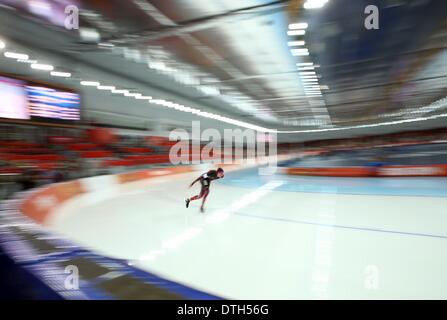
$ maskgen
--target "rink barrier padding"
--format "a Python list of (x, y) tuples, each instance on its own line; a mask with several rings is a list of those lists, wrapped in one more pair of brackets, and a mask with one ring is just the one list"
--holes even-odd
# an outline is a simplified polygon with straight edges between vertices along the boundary
[[(38, 189), (25, 198), (20, 206), (20, 211), (27, 216), (31, 218), (35, 221), (42, 224), (50, 213), (64, 202), (76, 196), (89, 192), (94, 192), (95, 188), (106, 188), (116, 184), (121, 184), (170, 175), (182, 173), (193, 172), (193, 167), (180, 167), (160, 168), (135, 171), (109, 176), (103, 176), (87, 178), (63, 183), (54, 184)], [(101, 183), (102, 179), (106, 183)]]
[[(107, 188), (116, 185), (165, 176), (192, 172), (196, 170), (201, 170), (200, 166), (196, 167), (192, 166), (179, 166), (177, 167), (155, 168), (151, 169), (132, 171), (114, 175), (92, 177), (68, 182), (50, 185), (36, 190), (24, 199), (20, 207), (21, 212), (35, 221), (39, 223), (44, 223), (48, 215), (65, 201), (81, 194), (94, 191), (103, 188)], [(240, 169), (244, 165), (238, 164), (216, 164), (212, 167), (222, 167), (228, 171)]]
[(343, 177), (421, 177), (442, 177), (447, 176), (447, 164), (440, 164), (438, 165), (391, 165), (379, 167), (334, 167), (330, 168), (318, 167), (294, 167), (282, 168), (281, 171), (285, 174), (291, 175), (314, 176)]
[(438, 165), (425, 165), (403, 166), (405, 165), (397, 166), (399, 165), (391, 166), (385, 166), (378, 168), (377, 172), (377, 176), (388, 177), (411, 176), (447, 176), (447, 164), (440, 164)]
[(26, 197), (20, 206), (20, 211), (25, 215), (31, 218), (38, 223), (43, 223), (52, 210), (68, 200), (85, 192), (85, 191), (80, 181), (73, 181), (71, 182), (61, 183), (41, 188), (32, 193), (29, 197)]
[(170, 168), (166, 168), (156, 169), (145, 170), (130, 172), (123, 173), (117, 175), (118, 183), (122, 184), (123, 183), (133, 182), (146, 179), (151, 178), (169, 175), (183, 173), (191, 172), (193, 171), (192, 167), (174, 167)]
[(373, 173), (370, 168), (360, 167), (348, 167), (344, 168), (287, 168), (283, 169), (283, 172), (289, 175), (317, 176), (345, 177), (367, 177), (372, 175)]

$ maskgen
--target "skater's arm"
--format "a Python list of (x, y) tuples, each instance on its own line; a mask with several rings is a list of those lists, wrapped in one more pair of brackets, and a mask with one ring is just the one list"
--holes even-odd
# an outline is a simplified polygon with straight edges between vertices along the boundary
[(197, 182), (201, 180), (200, 179), (203, 177), (201, 176), (199, 177), (190, 184), (190, 188), (191, 187)]

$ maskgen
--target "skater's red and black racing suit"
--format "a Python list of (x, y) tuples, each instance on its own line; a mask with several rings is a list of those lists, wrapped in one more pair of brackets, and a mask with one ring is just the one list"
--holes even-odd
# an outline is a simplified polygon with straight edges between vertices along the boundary
[(191, 184), (191, 186), (195, 184), (196, 182), (200, 181), (201, 185), (201, 190), (199, 195), (190, 200), (195, 200), (194, 198), (199, 199), (203, 197), (207, 197), (209, 193), (209, 189), (211, 181), (219, 179), (224, 177), (218, 177), (217, 172), (216, 170), (211, 170), (203, 174), (194, 181)]

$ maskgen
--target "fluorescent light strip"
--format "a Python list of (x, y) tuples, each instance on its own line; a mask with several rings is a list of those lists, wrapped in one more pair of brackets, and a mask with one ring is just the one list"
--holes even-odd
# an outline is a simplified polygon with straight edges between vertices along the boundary
[(306, 75), (308, 76), (301, 76), (301, 80), (306, 80), (304, 79), (313, 80), (318, 80), (318, 77), (316, 76)]
[(308, 23), (296, 23), (292, 24), (289, 24), (289, 29), (293, 30), (300, 29), (307, 29), (308, 27)]
[(304, 3), (303, 7), (306, 9), (314, 9), (321, 8), (330, 0), (308, 0)]
[(297, 49), (291, 49), (290, 51), (293, 53), (304, 52), (308, 52), (308, 49), (306, 48), (301, 48)]
[(301, 46), (305, 45), (305, 41), (289, 41), (288, 44), (288, 46)]
[(24, 60), (28, 60), (29, 58), (30, 57), (26, 54), (19, 53), (13, 52), (6, 52), (5, 51), (4, 56), (8, 58), (15, 59), (20, 60), (18, 59)]
[(110, 43), (98, 43), (98, 46), (107, 47), (115, 47), (115, 45)]
[(143, 95), (140, 93), (124, 93), (124, 96), (129, 97), (139, 97)]
[(291, 54), (294, 56), (309, 56), (309, 52), (295, 52)]
[(300, 52), (292, 52), (292, 56), (296, 57), (303, 56), (307, 56), (309, 55), (309, 51), (304, 51)]
[(116, 90), (112, 90), (112, 93), (121, 94), (129, 93), (129, 91), (127, 90), (118, 90), (114, 89)]
[(106, 90), (111, 91), (117, 89), (113, 86), (101, 86), (101, 85), (96, 88), (99, 90)]
[(81, 81), (80, 84), (84, 86), (94, 86), (96, 87), (102, 85), (98, 82), (92, 81)]
[(290, 30), (286, 32), (288, 33), (287, 34), (290, 36), (294, 36), (305, 35), (305, 30)]
[(26, 60), (18, 59), (17, 62), (31, 64), (35, 64), (39, 62), (36, 60), (32, 60), (28, 59)]
[(306, 63), (296, 63), (297, 66), (313, 66), (314, 65), (313, 62), (310, 62)]
[(59, 77), (63, 77), (67, 78), (71, 77), (71, 73), (67, 72), (63, 72), (53, 71), (51, 73), (52, 76)]
[(53, 71), (54, 69), (55, 68), (51, 65), (43, 64), (31, 64), (31, 68), (36, 70), (49, 71)]

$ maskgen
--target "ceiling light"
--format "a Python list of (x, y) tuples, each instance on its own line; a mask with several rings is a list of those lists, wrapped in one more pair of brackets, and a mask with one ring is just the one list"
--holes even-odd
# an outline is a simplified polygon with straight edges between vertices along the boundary
[(26, 59), (27, 60), (18, 59), (17, 62), (31, 64), (35, 64), (39, 61), (36, 60), (32, 60)]
[(309, 54), (309, 52), (308, 51), (305, 51), (301, 52), (293, 52), (292, 55), (295, 56), (308, 56)]
[(313, 71), (308, 71), (304, 72), (302, 72), (298, 73), (302, 76), (309, 75), (315, 75), (317, 74)]
[(53, 71), (51, 73), (52, 76), (59, 77), (64, 77), (66, 78), (71, 77), (71, 73), (67, 72), (63, 72)]
[(116, 45), (109, 43), (99, 43), (98, 46), (105, 47), (113, 47)]
[(139, 97), (143, 95), (140, 93), (125, 93), (123, 94), (127, 97)]
[(308, 94), (322, 94), (320, 90), (311, 89), (313, 90), (308, 90), (306, 91), (305, 89), (305, 93)]
[(8, 58), (15, 59), (28, 60), (29, 58), (30, 57), (26, 54), (24, 54), (13, 52), (6, 52), (5, 51), (4, 56)]
[(100, 86), (100, 83), (99, 82), (91, 81), (81, 81), (80, 84), (84, 86), (96, 86), (94, 87)]
[[(161, 99), (153, 99), (149, 96), (144, 96), (140, 93), (131, 93), (127, 90), (117, 90), (115, 89), (111, 91), (114, 93), (123, 93), (129, 97), (134, 97), (137, 99), (147, 99), (150, 103), (163, 105), (172, 108), (186, 112), (188, 112), (231, 124), (233, 125), (251, 129), (262, 132), (276, 132), (277, 130), (262, 127), (241, 121), (206, 112), (202, 112), (201, 110), (188, 107), (168, 101)], [(109, 90), (113, 87), (101, 86), (99, 82), (91, 81), (80, 81), (81, 85), (88, 86), (95, 86), (102, 89), (106, 90), (105, 87)]]
[(164, 104), (164, 105), (169, 108), (175, 108), (175, 106), (176, 104), (172, 102), (168, 101)]
[(289, 50), (293, 53), (296, 52), (308, 52), (308, 49), (306, 48), (297, 48)]
[(97, 87), (97, 89), (102, 90), (107, 90), (111, 91), (117, 89), (113, 86), (101, 86), (101, 85)]
[(304, 4), (304, 8), (307, 9), (323, 8), (322, 7), (330, 0), (307, 0)]
[(318, 81), (318, 77), (314, 76), (301, 76), (301, 80), (313, 80)]
[(121, 94), (129, 93), (129, 91), (127, 90), (118, 90), (114, 89), (113, 91), (112, 89), (112, 93)]
[(318, 79), (306, 78), (302, 79), (301, 78), (301, 82), (318, 82)]
[(306, 63), (298, 63), (295, 65), (300, 66), (313, 66), (313, 62), (310, 62)]
[(92, 28), (80, 28), (79, 31), (80, 38), (85, 42), (97, 42), (100, 40), (101, 36), (97, 30)]
[(296, 29), (306, 29), (308, 28), (308, 24), (306, 23), (295, 23), (293, 24), (289, 24), (289, 29), (295, 30)]
[(286, 32), (288, 33), (287, 34), (290, 36), (294, 36), (305, 35), (305, 30), (290, 30)]
[(5, 48), (6, 47), (6, 43), (4, 41), (0, 40), (0, 50)]
[(305, 41), (289, 41), (288, 44), (288, 46), (300, 46), (305, 45)]
[(52, 65), (42, 64), (31, 64), (31, 68), (33, 69), (46, 71), (50, 71), (54, 70), (54, 67)]
[(299, 67), (298, 70), (313, 70), (316, 68), (313, 66), (309, 66), (305, 67)]
[(318, 88), (305, 88), (304, 91), (308, 93), (315, 92), (321, 93), (321, 90)]

